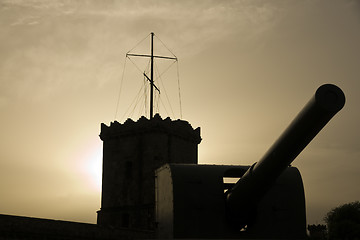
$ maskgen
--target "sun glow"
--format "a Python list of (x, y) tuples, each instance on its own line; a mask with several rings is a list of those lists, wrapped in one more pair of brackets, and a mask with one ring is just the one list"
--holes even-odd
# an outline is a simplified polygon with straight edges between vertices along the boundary
[(78, 166), (78, 170), (82, 175), (85, 178), (86, 184), (89, 187), (93, 190), (96, 190), (97, 192), (101, 192), (102, 174), (102, 148), (101, 141), (94, 141), (91, 143), (86, 145), (85, 149), (81, 152), (80, 157), (79, 165)]

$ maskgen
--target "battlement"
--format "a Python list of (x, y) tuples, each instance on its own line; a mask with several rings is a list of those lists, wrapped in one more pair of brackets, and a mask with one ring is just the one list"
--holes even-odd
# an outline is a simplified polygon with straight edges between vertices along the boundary
[(109, 127), (103, 123), (101, 125), (101, 130), (100, 137), (103, 141), (117, 138), (129, 135), (133, 136), (144, 133), (158, 132), (162, 132), (173, 135), (191, 142), (198, 144), (201, 142), (200, 131), (200, 127), (194, 129), (189, 122), (180, 119), (176, 120), (172, 120), (168, 117), (163, 120), (160, 115), (156, 114), (153, 119), (149, 119), (143, 116), (136, 121), (136, 122), (131, 119), (128, 119), (122, 124), (116, 121), (112, 122)]

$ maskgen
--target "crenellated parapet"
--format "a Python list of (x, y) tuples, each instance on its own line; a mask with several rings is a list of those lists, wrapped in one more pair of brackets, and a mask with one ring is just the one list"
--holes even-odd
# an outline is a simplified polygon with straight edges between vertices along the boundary
[(180, 119), (176, 120), (172, 120), (168, 117), (163, 120), (160, 115), (156, 114), (153, 119), (149, 119), (143, 116), (136, 121), (131, 120), (133, 119), (128, 119), (122, 124), (117, 121), (111, 122), (109, 127), (103, 123), (101, 125), (101, 131), (100, 136), (101, 140), (106, 141), (106, 140), (115, 139), (129, 135), (133, 136), (135, 135), (154, 132), (161, 132), (169, 134), (197, 144), (201, 143), (200, 131), (200, 127), (194, 129), (189, 122)]

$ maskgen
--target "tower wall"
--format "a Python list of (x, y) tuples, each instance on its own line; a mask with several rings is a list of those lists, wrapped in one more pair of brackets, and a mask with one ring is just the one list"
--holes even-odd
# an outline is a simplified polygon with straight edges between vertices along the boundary
[(200, 132), (200, 127), (194, 130), (188, 122), (180, 120), (173, 121), (169, 118), (163, 119), (158, 115), (156, 115), (150, 120), (144, 117), (135, 122), (129, 119), (123, 124), (114, 121), (109, 127), (102, 123), (100, 137), (103, 142), (103, 167), (102, 190), (101, 208), (98, 212), (98, 224), (106, 226), (147, 230), (153, 230), (155, 226), (155, 188), (154, 171), (166, 163), (181, 163), (198, 164), (198, 145), (201, 141)]

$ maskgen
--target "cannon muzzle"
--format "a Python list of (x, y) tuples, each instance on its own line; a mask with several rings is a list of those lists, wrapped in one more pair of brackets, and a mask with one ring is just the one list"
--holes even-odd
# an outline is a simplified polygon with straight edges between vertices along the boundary
[(258, 203), (282, 173), (311, 141), (318, 133), (330, 120), (336, 113), (342, 109), (345, 103), (345, 95), (339, 87), (331, 84), (326, 84), (319, 87), (314, 95), (279, 138), (266, 153), (260, 161), (252, 165), (239, 180), (232, 189), (226, 193), (227, 208), (232, 219), (236, 219), (237, 224), (243, 227), (251, 223), (251, 219), (254, 215), (254, 212)]

